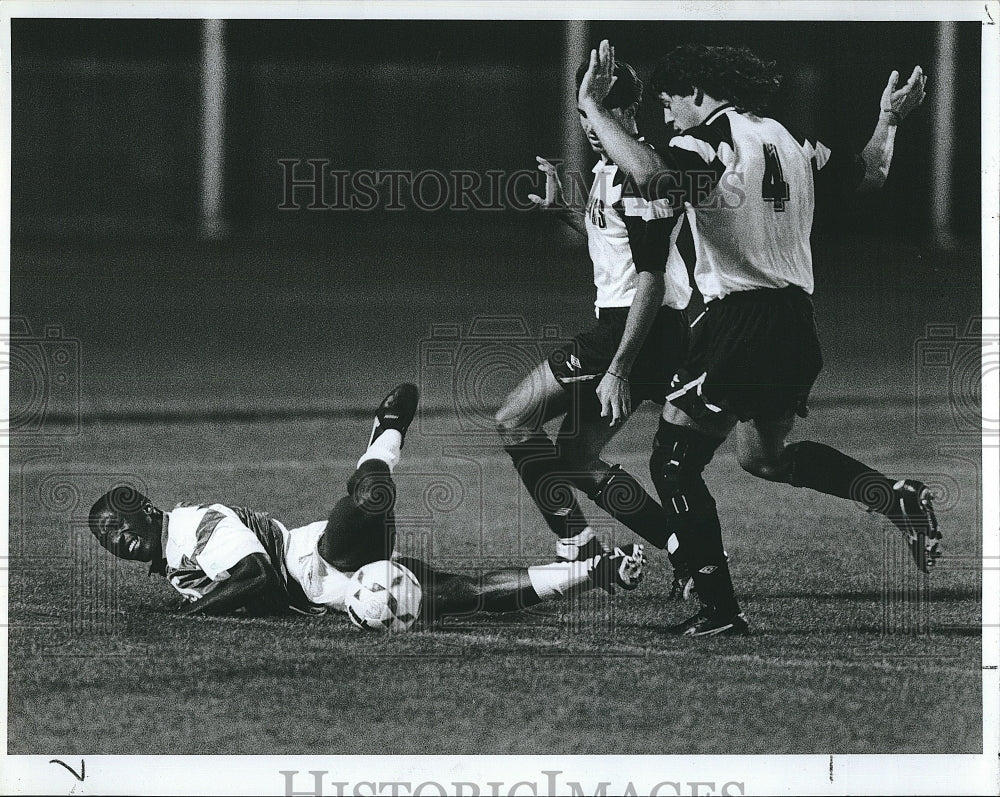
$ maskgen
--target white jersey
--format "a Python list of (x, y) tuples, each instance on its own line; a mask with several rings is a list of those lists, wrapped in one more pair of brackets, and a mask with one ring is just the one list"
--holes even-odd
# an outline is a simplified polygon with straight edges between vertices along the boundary
[(232, 507), (221, 504), (180, 505), (164, 515), (162, 539), (164, 574), (172, 586), (188, 601), (200, 600), (229, 577), (229, 570), (241, 560), (253, 554), (264, 554), (280, 577), (288, 593), (289, 607), (302, 613), (319, 614), (331, 607), (313, 587), (314, 583), (306, 576), (317, 569), (307, 564), (305, 558), (311, 555), (317, 557), (316, 542), (326, 525), (326, 520), (290, 531), (268, 514), (243, 507)]
[(346, 601), (353, 572), (340, 571), (322, 558), (318, 550), (318, 543), (327, 526), (326, 519), (288, 530), (279, 523), (285, 535), (286, 545), (286, 563), (290, 577), (299, 584), (310, 603), (338, 612), (346, 613)]
[(648, 200), (641, 197), (617, 165), (602, 158), (593, 169), (594, 179), (589, 195), (585, 217), (589, 250), (593, 265), (597, 309), (606, 308), (630, 307), (635, 295), (639, 271), (663, 272), (665, 290), (662, 305), (681, 310), (687, 306), (692, 292), (686, 267), (676, 248), (676, 241), (682, 225), (677, 222), (684, 217), (663, 200)]
[(236, 515), (232, 509), (220, 504), (194, 506), (179, 506), (164, 515), (163, 554), (166, 561), (166, 576), (173, 587), (189, 601), (199, 600), (228, 576), (228, 570), (244, 558), (253, 554), (268, 554), (258, 537)]
[[(729, 105), (717, 109), (701, 124), (671, 139), (663, 157), (673, 172), (654, 189), (655, 196), (671, 196), (674, 207), (683, 200), (695, 248), (694, 279), (707, 302), (735, 292), (795, 285), (811, 295), (814, 286), (810, 240), (815, 204), (815, 178), (829, 164), (832, 152), (820, 142), (799, 141), (775, 120), (741, 113)], [(844, 167), (836, 162), (834, 171)]]

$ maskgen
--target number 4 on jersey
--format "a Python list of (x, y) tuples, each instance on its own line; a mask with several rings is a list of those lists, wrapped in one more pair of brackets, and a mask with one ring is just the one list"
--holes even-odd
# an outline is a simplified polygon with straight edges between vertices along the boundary
[(783, 178), (783, 172), (776, 148), (773, 144), (764, 143), (763, 149), (765, 164), (762, 186), (762, 196), (764, 201), (772, 203), (773, 211), (778, 212), (783, 212), (785, 208), (785, 202), (790, 199), (789, 185)]

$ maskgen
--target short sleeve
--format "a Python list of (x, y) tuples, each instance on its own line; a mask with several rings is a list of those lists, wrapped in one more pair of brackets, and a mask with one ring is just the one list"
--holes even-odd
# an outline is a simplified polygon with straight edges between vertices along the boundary
[(193, 558), (201, 569), (213, 580), (217, 580), (220, 574), (228, 570), (241, 560), (252, 554), (263, 554), (267, 557), (267, 552), (255, 534), (246, 526), (236, 518), (213, 509), (207, 512), (198, 529), (198, 542)]
[(823, 141), (795, 136), (804, 153), (810, 160), (812, 165), (818, 202), (839, 201), (856, 191), (864, 177), (865, 169), (864, 162), (859, 153), (855, 152), (848, 147), (840, 145), (827, 145)]

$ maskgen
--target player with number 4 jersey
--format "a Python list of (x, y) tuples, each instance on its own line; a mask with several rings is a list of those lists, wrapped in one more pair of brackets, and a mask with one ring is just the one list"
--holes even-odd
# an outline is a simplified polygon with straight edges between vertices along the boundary
[(928, 487), (915, 479), (894, 480), (829, 446), (807, 440), (785, 445), (796, 416), (805, 416), (808, 393), (823, 364), (812, 310), (813, 273), (809, 243), (818, 181), (836, 182), (847, 191), (881, 188), (888, 174), (897, 125), (924, 100), (925, 77), (918, 66), (901, 89), (894, 71), (882, 95), (878, 124), (860, 155), (833, 152), (821, 143), (794, 138), (782, 124), (761, 114), (781, 77), (746, 48), (686, 45), (675, 48), (658, 66), (652, 82), (666, 114), (682, 132), (657, 152), (637, 145), (615, 119), (601, 109), (601, 100), (613, 83), (614, 52), (606, 40), (591, 54), (590, 68), (580, 86), (579, 101), (608, 155), (625, 168), (651, 198), (668, 200), (674, 212), (685, 214), (694, 238), (694, 278), (706, 301), (705, 311), (692, 322), (690, 350), (682, 367), (677, 370), (654, 442), (650, 471), (665, 510), (671, 510), (676, 534), (705, 607), (697, 615), (671, 628), (675, 633), (696, 636), (746, 632), (748, 625), (735, 598), (715, 503), (701, 475), (720, 444), (736, 427), (739, 464), (752, 475), (853, 500), (887, 516), (902, 532), (918, 567), (927, 573), (940, 555), (940, 536)]

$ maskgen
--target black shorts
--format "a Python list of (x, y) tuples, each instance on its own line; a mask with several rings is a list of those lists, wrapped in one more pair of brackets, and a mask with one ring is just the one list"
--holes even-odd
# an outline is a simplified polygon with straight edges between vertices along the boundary
[[(663, 405), (670, 386), (670, 378), (684, 361), (687, 349), (688, 328), (684, 311), (661, 307), (628, 376), (634, 405), (647, 399)], [(629, 307), (617, 308), (600, 308), (597, 325), (577, 335), (567, 344), (549, 355), (548, 361), (553, 375), (567, 391), (586, 384), (593, 391), (606, 372), (619, 347), (625, 328)]]
[(318, 543), (318, 550), (323, 559), (338, 570), (352, 573), (367, 564), (391, 558), (395, 547), (396, 531), (393, 510), (395, 502), (395, 487), (388, 464), (379, 460), (368, 460), (361, 465), (350, 478), (347, 485), (348, 494), (339, 500), (329, 514), (324, 532)]
[(731, 412), (740, 420), (774, 420), (792, 413), (805, 417), (810, 390), (822, 367), (822, 358), (810, 297), (798, 287), (791, 286), (781, 289), (762, 289), (735, 293), (710, 303), (692, 325), (689, 355), (673, 379), (668, 401), (696, 420), (723, 411)]

